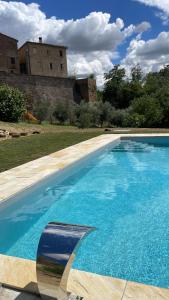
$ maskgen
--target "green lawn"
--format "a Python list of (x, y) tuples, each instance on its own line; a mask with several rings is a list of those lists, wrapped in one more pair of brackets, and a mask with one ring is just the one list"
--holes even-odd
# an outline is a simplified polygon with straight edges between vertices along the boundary
[[(83, 129), (78, 129), (77, 127), (69, 126), (60, 126), (52, 125), (45, 123), (41, 125), (24, 123), (12, 123), (0, 122), (0, 129), (5, 129), (11, 132), (26, 132), (30, 134), (37, 129), (42, 133), (39, 135), (30, 135), (26, 137), (15, 138), (6, 140), (0, 140), (0, 172), (1, 172), (35, 159), (54, 152), (80, 142), (105, 133), (103, 128)], [(125, 134), (136, 133), (169, 133), (169, 129), (148, 129), (132, 128), (129, 132), (125, 132), (124, 129), (116, 128), (110, 130), (112, 134), (116, 133), (120, 133), (122, 129), (121, 133)]]
[(6, 140), (0, 142), (0, 172), (2, 172), (9, 169), (38, 158), (57, 151), (59, 150), (78, 143), (96, 136), (100, 135), (104, 131), (84, 131), (80, 130), (76, 132), (61, 132), (45, 133), (38, 135), (33, 135), (25, 137)]

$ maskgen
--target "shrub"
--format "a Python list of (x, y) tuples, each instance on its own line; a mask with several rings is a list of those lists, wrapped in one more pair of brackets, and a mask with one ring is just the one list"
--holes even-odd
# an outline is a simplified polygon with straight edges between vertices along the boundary
[(144, 96), (134, 100), (131, 106), (131, 112), (132, 114), (135, 113), (139, 115), (144, 116), (144, 119), (143, 124), (140, 125), (143, 127), (155, 127), (160, 126), (163, 116), (162, 110), (160, 104), (156, 99), (151, 96), (148, 96), (146, 95)]
[(163, 116), (163, 121), (162, 123), (163, 127), (167, 127), (168, 129), (169, 125), (169, 87), (165, 87), (167, 88), (159, 88), (157, 92), (153, 95), (160, 104), (162, 110)]
[[(114, 108), (112, 107), (110, 103), (106, 102), (104, 103), (101, 101), (91, 102), (87, 103), (84, 101), (82, 101), (76, 110), (76, 114), (78, 122), (78, 126), (87, 127), (102, 127), (105, 123), (106, 127), (108, 125), (110, 125), (113, 112)], [(83, 126), (82, 124), (83, 122)]]
[(10, 87), (6, 85), (2, 85), (4, 86), (0, 86), (0, 119), (1, 121), (12, 122), (18, 122), (21, 118), (26, 108), (24, 96), (23, 95), (18, 89)]
[(126, 116), (128, 116), (128, 111), (123, 109), (119, 110), (121, 109), (117, 110), (114, 110), (113, 115), (112, 113), (111, 123), (112, 125), (117, 127), (121, 127), (125, 126), (124, 123), (124, 119), (125, 121)]
[(130, 114), (126, 114), (125, 118), (124, 116), (123, 125), (124, 127), (128, 127), (139, 128), (143, 126), (144, 126), (145, 122), (145, 117), (144, 115), (140, 115), (137, 113), (130, 113), (132, 114), (128, 113)]
[(85, 112), (81, 114), (78, 120), (78, 127), (83, 129), (85, 128), (87, 128), (91, 127), (91, 117), (90, 113), (86, 112)]
[(89, 107), (89, 104), (87, 102), (83, 101), (81, 101), (81, 102), (76, 108), (76, 110), (77, 124), (79, 128), (87, 128), (91, 126), (91, 115)]
[(59, 124), (63, 124), (69, 119), (69, 115), (68, 106), (65, 102), (58, 102), (55, 107), (53, 114), (53, 115), (57, 122), (58, 120)]
[(46, 120), (48, 115), (49, 109), (50, 106), (48, 101), (38, 101), (34, 103), (33, 107), (33, 111), (35, 116), (38, 120), (41, 125), (42, 121)]
[(114, 109), (109, 102), (100, 102), (99, 105), (100, 119), (100, 123), (101, 127), (105, 124), (106, 126), (110, 126), (112, 118), (114, 111)]

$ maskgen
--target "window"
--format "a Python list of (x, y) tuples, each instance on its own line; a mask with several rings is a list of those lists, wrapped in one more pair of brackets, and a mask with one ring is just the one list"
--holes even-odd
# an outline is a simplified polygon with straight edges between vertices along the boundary
[(49, 49), (48, 51), (47, 49), (47, 55), (51, 54), (50, 53)]
[(15, 57), (11, 57), (11, 64), (14, 65), (15, 63)]
[(61, 71), (63, 70), (63, 64), (60, 65)]
[(64, 56), (63, 55), (63, 51), (61, 50), (58, 52), (60, 53), (60, 57)]
[(54, 64), (50, 63), (50, 70), (53, 70), (53, 65)]

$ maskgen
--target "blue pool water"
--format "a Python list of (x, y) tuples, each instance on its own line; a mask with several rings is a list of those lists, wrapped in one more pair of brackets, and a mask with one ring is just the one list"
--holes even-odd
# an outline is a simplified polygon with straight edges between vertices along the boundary
[(57, 221), (76, 224), (94, 226), (98, 229), (86, 238), (81, 246), (74, 264), (74, 268), (95, 273), (156, 285), (162, 287), (169, 287), (169, 139), (141, 139), (125, 140), (92, 158), (81, 167), (76, 168), (70, 172), (69, 177), (58, 178), (54, 176), (44, 182), (0, 206), (0, 253), (30, 259), (35, 260), (37, 247), (42, 230), (49, 221)]

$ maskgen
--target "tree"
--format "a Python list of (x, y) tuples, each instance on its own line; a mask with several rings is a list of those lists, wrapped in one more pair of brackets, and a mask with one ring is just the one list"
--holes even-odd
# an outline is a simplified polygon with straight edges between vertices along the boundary
[(126, 117), (128, 114), (128, 110), (126, 109), (117, 109), (119, 110), (114, 110), (111, 120), (111, 124), (114, 126), (119, 127), (124, 127), (127, 125), (124, 125), (124, 121)]
[(91, 126), (91, 119), (92, 117), (90, 112), (89, 103), (85, 102), (86, 101), (81, 101), (79, 105), (76, 107), (76, 111), (77, 123), (78, 127), (83, 128), (87, 128)]
[(88, 128), (91, 127), (91, 115), (87, 112), (83, 112), (85, 113), (80, 114), (78, 121), (78, 127), (84, 129), (84, 128)]
[(23, 114), (26, 110), (26, 106), (24, 96), (18, 89), (10, 87), (7, 85), (2, 85), (4, 86), (0, 86), (0, 119), (1, 121), (12, 122), (18, 122), (21, 118)]
[(103, 101), (103, 91), (99, 90), (97, 90), (97, 101)]
[(134, 112), (135, 113), (141, 116), (145, 116), (143, 117), (145, 118), (141, 117), (143, 122), (141, 125), (141, 127), (156, 127), (160, 126), (163, 118), (162, 110), (160, 105), (158, 101), (152, 97), (147, 95), (142, 97), (141, 97), (134, 100), (131, 106), (131, 116)]
[(132, 68), (131, 71), (131, 81), (134, 82), (138, 82), (136, 83), (140, 82), (141, 84), (143, 77), (143, 75), (142, 70), (139, 64), (138, 64)]
[(164, 88), (164, 89), (168, 88), (169, 90), (169, 65), (168, 65), (166, 66), (158, 72), (152, 72), (148, 73), (145, 79), (145, 83), (144, 86), (146, 93), (150, 95), (155, 93), (159, 91), (157, 90)]
[(165, 88), (159, 88), (158, 91), (156, 91), (153, 95), (156, 100), (157, 101), (158, 101), (162, 110), (163, 117), (162, 124), (163, 127), (167, 127), (168, 129), (169, 125), (169, 87), (166, 86)]
[(48, 116), (49, 108), (49, 102), (47, 101), (36, 101), (33, 106), (33, 111), (35, 116), (38, 120), (41, 125), (42, 121), (46, 120)]
[(100, 123), (100, 124), (102, 128), (104, 123), (106, 123), (106, 125), (108, 125), (109, 126), (111, 122), (113, 114), (114, 109), (109, 102), (104, 102), (106, 103), (101, 102), (99, 103), (99, 107)]
[(120, 67), (120, 65), (116, 65), (111, 71), (105, 74), (105, 78), (106, 82), (104, 86), (103, 93), (103, 101), (111, 103), (111, 105), (118, 109), (119, 108), (124, 108), (128, 107), (128, 103), (126, 101), (123, 96), (123, 90), (126, 83), (125, 78), (125, 69)]
[(123, 120), (123, 126), (126, 127), (140, 128), (144, 126), (145, 127), (146, 127), (145, 125), (146, 119), (145, 121), (145, 116), (134, 112), (132, 113), (126, 114), (126, 115)]
[(54, 118), (61, 124), (63, 124), (69, 119), (69, 115), (68, 106), (65, 102), (58, 102), (55, 107), (53, 114)]

